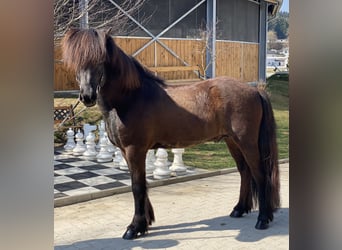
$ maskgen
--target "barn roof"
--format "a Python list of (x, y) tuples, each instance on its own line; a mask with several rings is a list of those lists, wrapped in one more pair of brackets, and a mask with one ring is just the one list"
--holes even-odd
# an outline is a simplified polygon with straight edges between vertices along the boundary
[(283, 2), (283, 0), (266, 0), (264, 1), (270, 3), (268, 11), (269, 16), (274, 17), (275, 17), (278, 12), (279, 12)]

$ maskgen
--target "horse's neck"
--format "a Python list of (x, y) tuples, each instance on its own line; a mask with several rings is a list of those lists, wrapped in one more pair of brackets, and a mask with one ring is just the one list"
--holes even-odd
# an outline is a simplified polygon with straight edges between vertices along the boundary
[(100, 90), (98, 98), (98, 105), (103, 113), (110, 112), (113, 108), (119, 113), (125, 111), (135, 102), (134, 99), (136, 99), (138, 95), (139, 89), (133, 90), (126, 90), (121, 87), (121, 79), (112, 79), (106, 83), (104, 87)]

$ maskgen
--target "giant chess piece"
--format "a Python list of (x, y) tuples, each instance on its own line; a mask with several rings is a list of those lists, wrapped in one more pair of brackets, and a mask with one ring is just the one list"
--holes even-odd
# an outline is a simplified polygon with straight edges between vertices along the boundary
[(154, 151), (155, 150), (151, 149), (149, 150), (148, 151), (146, 157), (145, 163), (146, 169), (146, 173), (149, 174), (153, 173), (154, 169), (155, 171), (156, 165), (155, 167), (154, 163), (156, 160), (154, 153)]
[(104, 136), (100, 140), (100, 150), (96, 157), (97, 161), (100, 162), (108, 162), (112, 161), (112, 155), (108, 150), (108, 138)]
[(94, 131), (98, 128), (97, 127), (96, 125), (91, 125), (87, 123), (86, 122), (83, 126), (84, 137), (86, 138), (88, 136), (89, 132)]
[(96, 149), (99, 150), (100, 150), (101, 146), (100, 145), (101, 140), (104, 136), (105, 132), (105, 122), (102, 120), (101, 120), (99, 125), (98, 126), (98, 132), (99, 138), (97, 146), (96, 144)]
[(184, 148), (175, 148), (177, 149), (172, 149), (171, 151), (174, 155), (174, 159), (172, 164), (169, 169), (174, 172), (175, 172), (177, 176), (184, 175), (186, 174), (187, 169), (184, 164), (182, 157), (182, 155), (184, 152), (185, 151)]
[(77, 156), (81, 156), (84, 152), (86, 149), (86, 147), (83, 142), (83, 135), (79, 128), (78, 131), (75, 136), (76, 140), (76, 145), (73, 150), (73, 155)]
[(95, 160), (98, 153), (97, 152), (95, 148), (96, 144), (95, 143), (95, 136), (93, 132), (89, 130), (88, 135), (86, 138), (86, 150), (83, 154), (84, 158), (88, 160)]
[(122, 155), (122, 153), (120, 149), (115, 152), (115, 156), (113, 160), (114, 162), (114, 166), (117, 167), (118, 167), (122, 170), (129, 170), (128, 165), (126, 161)]
[(166, 150), (162, 148), (159, 148), (157, 151), (156, 156), (156, 160), (154, 164), (155, 164), (156, 168), (153, 172), (153, 175), (155, 179), (165, 179), (170, 177), (171, 173), (171, 172), (168, 168), (168, 155)]
[(75, 134), (74, 132), (70, 127), (66, 133), (67, 135), (67, 141), (65, 145), (64, 144), (64, 149), (66, 152), (67, 153), (71, 154), (73, 149), (74, 149), (76, 145), (74, 136)]
[(112, 144), (108, 137), (108, 136), (107, 132), (104, 132), (104, 137), (108, 138), (107, 139), (107, 143), (108, 145), (107, 149), (109, 153), (113, 156), (116, 151), (117, 151), (116, 147)]

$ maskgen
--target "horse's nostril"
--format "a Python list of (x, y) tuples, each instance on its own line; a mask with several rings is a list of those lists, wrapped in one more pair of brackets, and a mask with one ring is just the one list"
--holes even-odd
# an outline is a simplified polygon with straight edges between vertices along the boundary
[(88, 103), (90, 102), (90, 97), (88, 96), (82, 96), (83, 98), (83, 102)]

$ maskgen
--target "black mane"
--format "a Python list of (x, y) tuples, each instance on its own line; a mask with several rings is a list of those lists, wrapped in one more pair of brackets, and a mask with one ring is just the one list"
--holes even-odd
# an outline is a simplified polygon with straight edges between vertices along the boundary
[[(133, 62), (140, 76), (142, 82), (141, 83), (143, 84), (147, 82), (152, 82), (160, 85), (164, 87), (165, 85), (166, 87), (165, 81), (161, 78), (155, 75), (149, 70), (136, 60), (135, 58), (131, 57), (131, 59)], [(148, 79), (150, 81), (143, 81), (144, 78)]]

